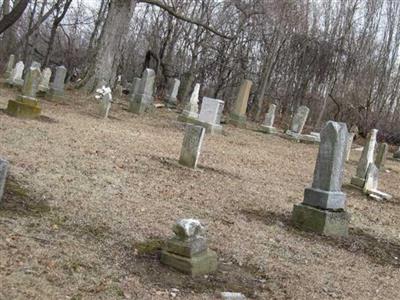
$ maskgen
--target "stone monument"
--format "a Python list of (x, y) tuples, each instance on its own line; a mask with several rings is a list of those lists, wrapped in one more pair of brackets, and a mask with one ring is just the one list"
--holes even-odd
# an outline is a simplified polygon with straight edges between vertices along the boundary
[(345, 211), (346, 203), (346, 195), (341, 191), (344, 165), (344, 158), (346, 145), (348, 141), (348, 133), (346, 124), (329, 121), (325, 126), (321, 132), (321, 142), (314, 172), (313, 182), (311, 187), (305, 189), (303, 202), (299, 205), (295, 205), (293, 210), (292, 219), (295, 225), (303, 230), (311, 231), (330, 236), (347, 236), (348, 232), (349, 214)]
[(21, 61), (19, 61), (16, 65), (14, 69), (12, 71), (10, 76), (7, 81), (8, 84), (12, 86), (22, 86), (24, 82), (24, 81), (22, 78), (23, 73), (24, 69), (24, 63)]
[(15, 61), (15, 55), (11, 54), (9, 58), (8, 62), (6, 66), (6, 69), (4, 74), (4, 78), (8, 79), (9, 78), (10, 78), (12, 71), (14, 67)]
[(38, 91), (41, 93), (47, 93), (49, 90), (49, 86), (50, 80), (52, 73), (50, 68), (45, 68), (42, 74), (38, 88)]
[(198, 113), (199, 109), (198, 104), (199, 98), (200, 84), (197, 83), (195, 86), (193, 91), (189, 100), (186, 104), (181, 115), (178, 116), (178, 121), (185, 122), (189, 122), (189, 124), (191, 120), (197, 120), (199, 115)]
[(103, 86), (102, 88), (96, 90), (97, 95), (94, 97), (99, 101), (98, 106), (99, 115), (105, 119), (109, 118), (108, 117), (112, 102), (112, 90), (108, 87)]
[(205, 128), (203, 127), (191, 124), (187, 124), (186, 127), (184, 138), (179, 161), (180, 164), (191, 168), (196, 168), (199, 156), (205, 133)]
[(9, 167), (9, 162), (6, 160), (0, 158), (0, 202), (1, 202), (4, 192), (6, 181), (7, 176)]
[(146, 112), (151, 112), (154, 108), (153, 102), (154, 102), (153, 92), (155, 79), (155, 72), (151, 69), (146, 69), (144, 72), (136, 93), (132, 95), (129, 104), (129, 111), (138, 114), (142, 114)]
[(393, 197), (392, 196), (379, 190), (378, 188), (379, 176), (379, 170), (374, 163), (371, 163), (368, 168), (366, 178), (365, 184), (363, 188), (363, 192), (372, 198), (376, 199), (377, 200), (389, 200)]
[(174, 108), (177, 106), (177, 97), (180, 85), (180, 80), (176, 79), (169, 79), (167, 84), (168, 86), (168, 88), (166, 98), (166, 103), (167, 107)]
[(388, 149), (389, 147), (387, 143), (380, 143), (378, 146), (376, 155), (375, 162), (376, 167), (380, 170), (384, 170), (387, 158)]
[(213, 134), (216, 133), (222, 133), (222, 127), (220, 124), (222, 113), (224, 106), (224, 101), (212, 98), (204, 97), (203, 100), (198, 120), (199, 121), (195, 123), (206, 128), (206, 132)]
[(65, 80), (67, 73), (67, 69), (63, 66), (58, 66), (56, 69), (54, 80), (50, 87), (50, 94), (52, 99), (55, 100), (63, 100), (64, 98), (64, 94)]
[(309, 108), (305, 106), (300, 106), (296, 112), (292, 120), (290, 128), (285, 132), (288, 136), (297, 140), (299, 139), (303, 129), (308, 117), (309, 112)]
[(40, 103), (36, 97), (41, 76), (40, 68), (31, 67), (28, 72), (26, 76), (22, 90), (22, 95), (19, 95), (16, 100), (9, 100), (6, 112), (10, 115), (17, 117), (24, 118), (35, 118), (39, 117), (41, 112)]
[(230, 114), (229, 119), (229, 123), (239, 127), (245, 127), (246, 125), (246, 113), (248, 101), (252, 85), (252, 81), (248, 80), (244, 80), (241, 85), (235, 102), (233, 110)]
[(266, 114), (264, 122), (262, 126), (261, 127), (261, 131), (262, 131), (268, 134), (273, 134), (277, 132), (276, 128), (274, 126), (273, 128), (275, 118), (276, 106), (275, 104), (271, 104), (269, 107), (268, 113)]
[(208, 243), (205, 234), (204, 228), (198, 220), (192, 219), (181, 219), (173, 227), (174, 237), (168, 240), (161, 254), (161, 262), (166, 265), (171, 267), (179, 271), (192, 276), (205, 275), (216, 271), (217, 267), (217, 256), (215, 252), (208, 249)]
[(353, 142), (356, 135), (356, 133), (352, 132), (349, 133), (349, 138), (346, 149), (346, 161), (349, 161), (350, 159), (351, 151)]
[(374, 162), (374, 156), (376, 144), (376, 140), (378, 129), (372, 129), (367, 138), (367, 140), (362, 152), (357, 168), (356, 175), (351, 178), (351, 183), (355, 188), (363, 189), (365, 182), (368, 168), (370, 164)]

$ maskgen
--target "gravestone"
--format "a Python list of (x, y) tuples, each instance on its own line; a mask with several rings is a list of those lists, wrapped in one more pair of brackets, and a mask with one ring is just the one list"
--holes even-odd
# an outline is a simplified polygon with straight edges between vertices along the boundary
[(53, 100), (60, 100), (64, 99), (64, 92), (65, 80), (67, 73), (67, 69), (63, 66), (58, 66), (56, 69), (55, 76), (50, 88), (50, 93)]
[(313, 182), (311, 187), (305, 189), (303, 203), (294, 206), (292, 217), (294, 224), (301, 229), (331, 236), (348, 236), (348, 231), (349, 215), (345, 210), (346, 200), (346, 196), (341, 190), (343, 177), (345, 148), (348, 141), (348, 133), (346, 124), (329, 121), (325, 126), (321, 132), (321, 142), (314, 172)]
[(222, 127), (220, 124), (222, 113), (224, 106), (224, 101), (212, 98), (204, 97), (203, 100), (197, 124), (205, 127), (207, 132), (212, 134), (215, 133), (222, 133)]
[(16, 65), (14, 69), (12, 71), (7, 83), (12, 86), (22, 86), (24, 82), (24, 80), (22, 79), (24, 68), (24, 63), (21, 61), (19, 61)]
[(38, 68), (40, 71), (41, 67), (41, 63), (37, 62), (38, 61), (34, 61), (31, 63), (31, 67), (36, 68)]
[(185, 133), (181, 150), (179, 162), (182, 165), (192, 168), (196, 168), (202, 145), (205, 133), (205, 128), (203, 127), (191, 124), (186, 125)]
[(9, 162), (6, 160), (0, 158), (0, 204), (4, 193), (4, 192), (6, 181), (7, 176), (9, 167)]
[(351, 183), (355, 188), (363, 189), (365, 182), (367, 171), (370, 164), (374, 162), (374, 156), (376, 144), (376, 138), (378, 130), (373, 128), (372, 131), (368, 135), (367, 140), (362, 152), (357, 168), (356, 175), (351, 178)]
[(161, 253), (161, 263), (171, 267), (179, 271), (192, 276), (205, 275), (216, 271), (217, 267), (217, 257), (216, 253), (208, 248), (208, 242), (205, 236), (205, 229), (198, 220), (192, 219), (181, 219), (173, 227), (174, 237), (168, 240)]
[(11, 75), (12, 71), (14, 67), (15, 61), (15, 55), (11, 54), (9, 58), (8, 62), (6, 66), (6, 71), (5, 69), (4, 77), (8, 79)]
[(103, 86), (102, 88), (96, 90), (97, 95), (94, 97), (99, 101), (98, 106), (98, 112), (100, 116), (101, 117), (105, 119), (109, 118), (108, 117), (112, 102), (112, 92), (110, 88), (108, 87)]
[(41, 75), (40, 69), (38, 68), (31, 67), (26, 75), (26, 76), (22, 90), (22, 95), (17, 96), (16, 100), (9, 100), (6, 112), (10, 115), (21, 118), (30, 118), (30, 119), (39, 117), (41, 112), (40, 103), (36, 97), (38, 90), (38, 86), (40, 81)]
[(378, 188), (379, 176), (379, 170), (375, 164), (371, 163), (369, 166), (367, 171), (365, 184), (363, 188), (363, 192), (372, 198), (376, 199), (377, 200), (389, 200), (393, 197), (392, 196), (379, 190)]
[(354, 139), (356, 135), (356, 133), (352, 132), (350, 132), (349, 135), (349, 137), (346, 149), (346, 161), (349, 161), (350, 158), (351, 150)]
[(246, 113), (248, 101), (252, 85), (252, 81), (248, 80), (244, 80), (241, 85), (235, 102), (234, 105), (233, 111), (230, 113), (229, 122), (230, 123), (236, 126), (241, 127), (245, 127), (247, 116), (246, 118)]
[(308, 117), (309, 112), (309, 108), (305, 106), (300, 106), (294, 116), (292, 120), (290, 128), (286, 131), (286, 134), (291, 137), (295, 139), (299, 139), (303, 129)]
[(129, 111), (138, 114), (142, 114), (146, 112), (151, 112), (154, 108), (153, 104), (154, 100), (153, 93), (155, 78), (155, 72), (151, 69), (146, 69), (144, 72), (136, 93), (132, 95), (129, 107)]
[(38, 91), (44, 93), (48, 92), (49, 88), (50, 79), (52, 74), (51, 69), (46, 67), (42, 73), (42, 74), (38, 88)]
[(178, 120), (178, 121), (185, 122), (190, 122), (191, 119), (196, 120), (197, 120), (199, 115), (198, 112), (199, 108), (198, 107), (200, 84), (197, 83), (194, 88), (189, 100), (186, 104), (181, 115), (179, 115)]
[(276, 106), (275, 104), (271, 104), (269, 107), (268, 113), (266, 114), (264, 122), (261, 128), (262, 131), (269, 134), (273, 134), (277, 132), (276, 128), (274, 126), (273, 128), (275, 118)]
[(177, 97), (180, 85), (180, 80), (176, 79), (172, 79), (170, 78), (167, 83), (168, 87), (166, 98), (166, 101), (167, 107), (171, 107), (172, 108), (176, 107), (177, 103)]
[(400, 146), (397, 151), (393, 154), (393, 159), (398, 160), (400, 160)]
[(387, 158), (388, 149), (389, 147), (387, 143), (380, 143), (377, 149), (377, 155), (376, 153), (375, 163), (376, 167), (380, 170), (384, 170)]

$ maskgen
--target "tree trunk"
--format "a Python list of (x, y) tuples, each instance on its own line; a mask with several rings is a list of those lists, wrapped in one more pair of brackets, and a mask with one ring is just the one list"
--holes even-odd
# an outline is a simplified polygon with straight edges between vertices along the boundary
[(14, 7), (12, 11), (9, 13), (4, 15), (4, 16), (0, 21), (0, 34), (7, 30), (10, 27), (19, 19), (25, 10), (29, 2), (29, 0), (20, 0)]
[(118, 67), (123, 56), (123, 52), (125, 48), (129, 29), (129, 23), (132, 17), (136, 2), (131, 0), (112, 0), (109, 5), (108, 14), (104, 24), (102, 32), (96, 50), (93, 60), (91, 61), (86, 75), (81, 85), (86, 91), (91, 92), (101, 85), (114, 86), (117, 74)]

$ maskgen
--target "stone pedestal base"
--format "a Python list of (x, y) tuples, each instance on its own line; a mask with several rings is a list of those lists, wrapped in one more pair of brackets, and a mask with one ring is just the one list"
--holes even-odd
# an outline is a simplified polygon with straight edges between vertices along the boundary
[(292, 216), (292, 220), (295, 226), (304, 231), (309, 231), (328, 236), (339, 236), (344, 237), (348, 236), (348, 227), (350, 219), (350, 214), (344, 211), (337, 211), (337, 212), (315, 208), (314, 207), (302, 204), (294, 205)]
[(231, 113), (229, 116), (228, 123), (240, 128), (246, 128), (246, 123), (247, 119), (246, 116), (236, 115), (238, 114)]
[(28, 99), (23, 99), (25, 98), (21, 97), (16, 100), (9, 100), (8, 105), (6, 111), (9, 115), (20, 118), (34, 119), (39, 117), (41, 113), (41, 109), (39, 101), (32, 100)]
[(306, 188), (304, 194), (304, 198), (303, 203), (311, 206), (316, 207), (323, 209), (336, 210), (341, 210), (345, 208), (346, 195), (341, 192), (331, 192), (313, 188)]
[(320, 144), (320, 138), (314, 135), (299, 135), (299, 141), (303, 143), (312, 144)]
[(363, 189), (366, 181), (365, 178), (362, 178), (354, 176), (354, 177), (351, 178), (351, 182), (350, 182), (352, 186), (358, 189)]
[(275, 127), (269, 126), (261, 125), (260, 130), (265, 133), (268, 134), (273, 134), (277, 133), (277, 129)]
[(162, 263), (171, 267), (186, 274), (193, 276), (202, 275), (208, 274), (216, 271), (217, 267), (217, 256), (215, 252), (211, 250), (207, 250), (199, 254), (195, 255), (191, 257), (187, 257), (179, 255), (174, 254), (165, 250), (163, 250), (161, 254), (161, 261)]
[(299, 142), (300, 140), (300, 134), (292, 131), (291, 130), (287, 130), (285, 133), (285, 137), (288, 139), (293, 140)]

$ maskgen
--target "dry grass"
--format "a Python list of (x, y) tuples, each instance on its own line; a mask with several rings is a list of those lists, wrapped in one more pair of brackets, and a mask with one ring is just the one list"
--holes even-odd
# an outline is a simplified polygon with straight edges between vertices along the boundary
[[(226, 126), (226, 134), (222, 136), (207, 136), (202, 150), (199, 169), (195, 171), (180, 167), (177, 162), (183, 136), (183, 126), (176, 122), (176, 113), (160, 110), (155, 115), (139, 117), (124, 111), (124, 103), (113, 104), (110, 120), (95, 118), (95, 104), (72, 92), (64, 105), (42, 101), (44, 118), (38, 121), (18, 120), (0, 112), (0, 154), (11, 162), (12, 166), (4, 200), (0, 207), (0, 299), (170, 299), (172, 291), (177, 294), (176, 299), (215, 299), (218, 291), (239, 291), (254, 299), (399, 299), (400, 217), (400, 163), (388, 161), (389, 172), (381, 174), (381, 188), (395, 197), (389, 202), (376, 202), (345, 186), (348, 197), (348, 210), (352, 213), (351, 236), (347, 239), (332, 239), (298, 231), (290, 225), (292, 204), (301, 202), (304, 188), (311, 183), (317, 148), (313, 145), (298, 144), (276, 137)], [(207, 223), (211, 247), (218, 252), (220, 263), (219, 272), (211, 276), (192, 279), (168, 269), (158, 262), (158, 251), (162, 240), (172, 235), (170, 228), (174, 221), (184, 217), (200, 218)], [(353, 152), (352, 160), (346, 167), (346, 183), (354, 172), (359, 152)], [(14, 96), (13, 91), (0, 88), (0, 108), (6, 108), (7, 99)]]

